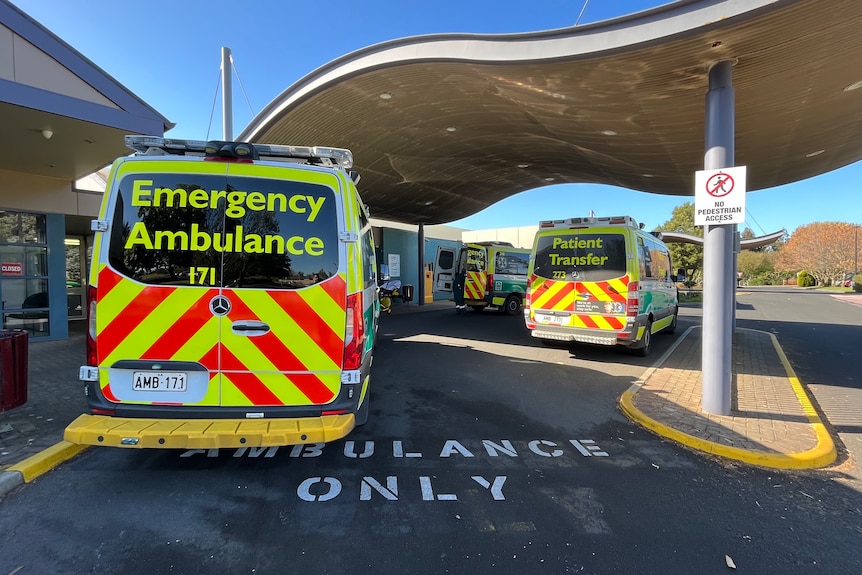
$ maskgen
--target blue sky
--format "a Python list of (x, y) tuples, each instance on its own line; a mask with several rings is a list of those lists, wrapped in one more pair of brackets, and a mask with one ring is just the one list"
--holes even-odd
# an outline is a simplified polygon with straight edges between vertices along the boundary
[[(357, 49), (395, 38), (442, 32), (509, 33), (554, 29), (574, 25), (584, 5), (584, 0), (362, 0), (298, 3), (293, 0), (154, 0), (123, 2), (112, 0), (11, 0), (14, 4), (72, 46), (175, 124), (168, 137), (201, 139), (222, 137), (220, 96), (217, 90), (222, 45), (231, 48), (237, 75), (233, 79), (234, 133), (240, 133), (256, 114), (293, 83), (328, 62)], [(694, 198), (649, 194), (608, 186), (579, 184), (551, 186), (518, 194), (468, 218), (450, 224), (470, 229), (533, 225), (542, 219), (587, 215), (591, 209), (598, 215), (631, 215), (651, 229), (670, 218), (673, 208)], [(758, 235), (820, 221), (862, 222), (862, 162), (814, 178), (786, 186), (746, 194), (746, 224)], [(580, 23), (587, 23), (631, 13), (667, 3), (660, 0), (588, 0)]]

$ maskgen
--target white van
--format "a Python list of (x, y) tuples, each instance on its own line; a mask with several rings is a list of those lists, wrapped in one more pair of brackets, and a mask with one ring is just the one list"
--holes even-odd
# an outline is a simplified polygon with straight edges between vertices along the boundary
[(532, 336), (549, 343), (560, 341), (625, 346), (638, 355), (645, 356), (651, 350), (652, 335), (660, 331), (673, 332), (676, 328), (679, 308), (676, 281), (683, 281), (682, 270), (673, 275), (669, 251), (657, 233), (646, 232), (629, 216), (589, 217), (542, 221), (535, 237), (530, 262), (528, 294), (524, 313), (526, 324)]
[(69, 424), (64, 437), (73, 443), (125, 447), (195, 448), (256, 447), (331, 441), (343, 437), (368, 418), (370, 372), (378, 315), (375, 251), (368, 215), (355, 186), (351, 152), (342, 149), (178, 140), (127, 135), (126, 144), (138, 153), (117, 160), (112, 167), (98, 220), (94, 220), (95, 239), (89, 284), (87, 362), (81, 368), (90, 412)]

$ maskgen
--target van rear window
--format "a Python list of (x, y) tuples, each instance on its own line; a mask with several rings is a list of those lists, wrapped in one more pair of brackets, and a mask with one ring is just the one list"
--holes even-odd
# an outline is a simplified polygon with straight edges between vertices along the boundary
[(128, 277), (149, 284), (160, 284), (235, 287), (294, 288), (308, 286), (314, 277), (323, 280), (337, 273), (339, 258), (335, 193), (327, 186), (286, 180), (209, 175), (160, 173), (128, 175), (121, 180), (112, 218), (109, 248), (109, 264)]
[(542, 278), (572, 281), (604, 281), (626, 275), (626, 259), (625, 236), (620, 233), (582, 233), (574, 232), (540, 236), (537, 243), (534, 274)]

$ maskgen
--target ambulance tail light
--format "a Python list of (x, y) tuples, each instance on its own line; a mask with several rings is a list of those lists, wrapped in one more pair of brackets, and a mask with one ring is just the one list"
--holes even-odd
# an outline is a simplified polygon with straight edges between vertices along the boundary
[(348, 296), (347, 300), (346, 317), (346, 329), (344, 347), (343, 365), (342, 370), (355, 370), (361, 368), (365, 339), (362, 293), (360, 292)]
[(494, 278), (493, 274), (487, 274), (487, 282), (486, 291), (491, 294), (494, 290)]
[(526, 327), (531, 330), (534, 330), (536, 327), (536, 323), (531, 321), (531, 290), (529, 286), (525, 294), (523, 305)]
[(629, 317), (635, 317), (639, 314), (640, 305), (638, 289), (638, 282), (630, 282), (628, 285), (628, 292), (626, 304), (626, 315)]
[(91, 285), (87, 290), (87, 302), (88, 328), (86, 342), (86, 361), (88, 366), (98, 366), (97, 358), (96, 337), (96, 310), (97, 288)]

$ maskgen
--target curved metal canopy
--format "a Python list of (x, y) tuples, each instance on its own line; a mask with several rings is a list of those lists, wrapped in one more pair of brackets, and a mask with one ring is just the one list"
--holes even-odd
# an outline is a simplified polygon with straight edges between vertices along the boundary
[[(862, 159), (862, 88), (862, 70), (858, 65), (862, 47), (862, 3), (857, 0), (683, 0), (651, 10), (591, 25), (526, 34), (492, 35), (449, 34), (406, 38), (368, 47), (331, 62), (288, 88), (255, 119), (238, 139), (257, 142), (347, 147), (353, 151), (363, 197), (374, 216), (412, 224), (445, 223), (467, 216), (514, 194), (551, 184), (584, 182), (609, 184), (652, 193), (693, 196), (694, 172), (703, 168), (705, 105), (709, 67), (717, 61), (732, 59), (736, 105), (736, 165), (748, 165), (748, 191), (804, 180)], [(555, 206), (548, 206), (549, 217), (579, 215), (554, 213)]]
[[(740, 248), (743, 249), (751, 250), (767, 246), (778, 241), (787, 235), (787, 231), (783, 229), (782, 230), (756, 237), (744, 239), (740, 239)], [(663, 231), (661, 235), (662, 239), (665, 243), (683, 243), (701, 246), (704, 246), (704, 238), (679, 232), (671, 232)]]

